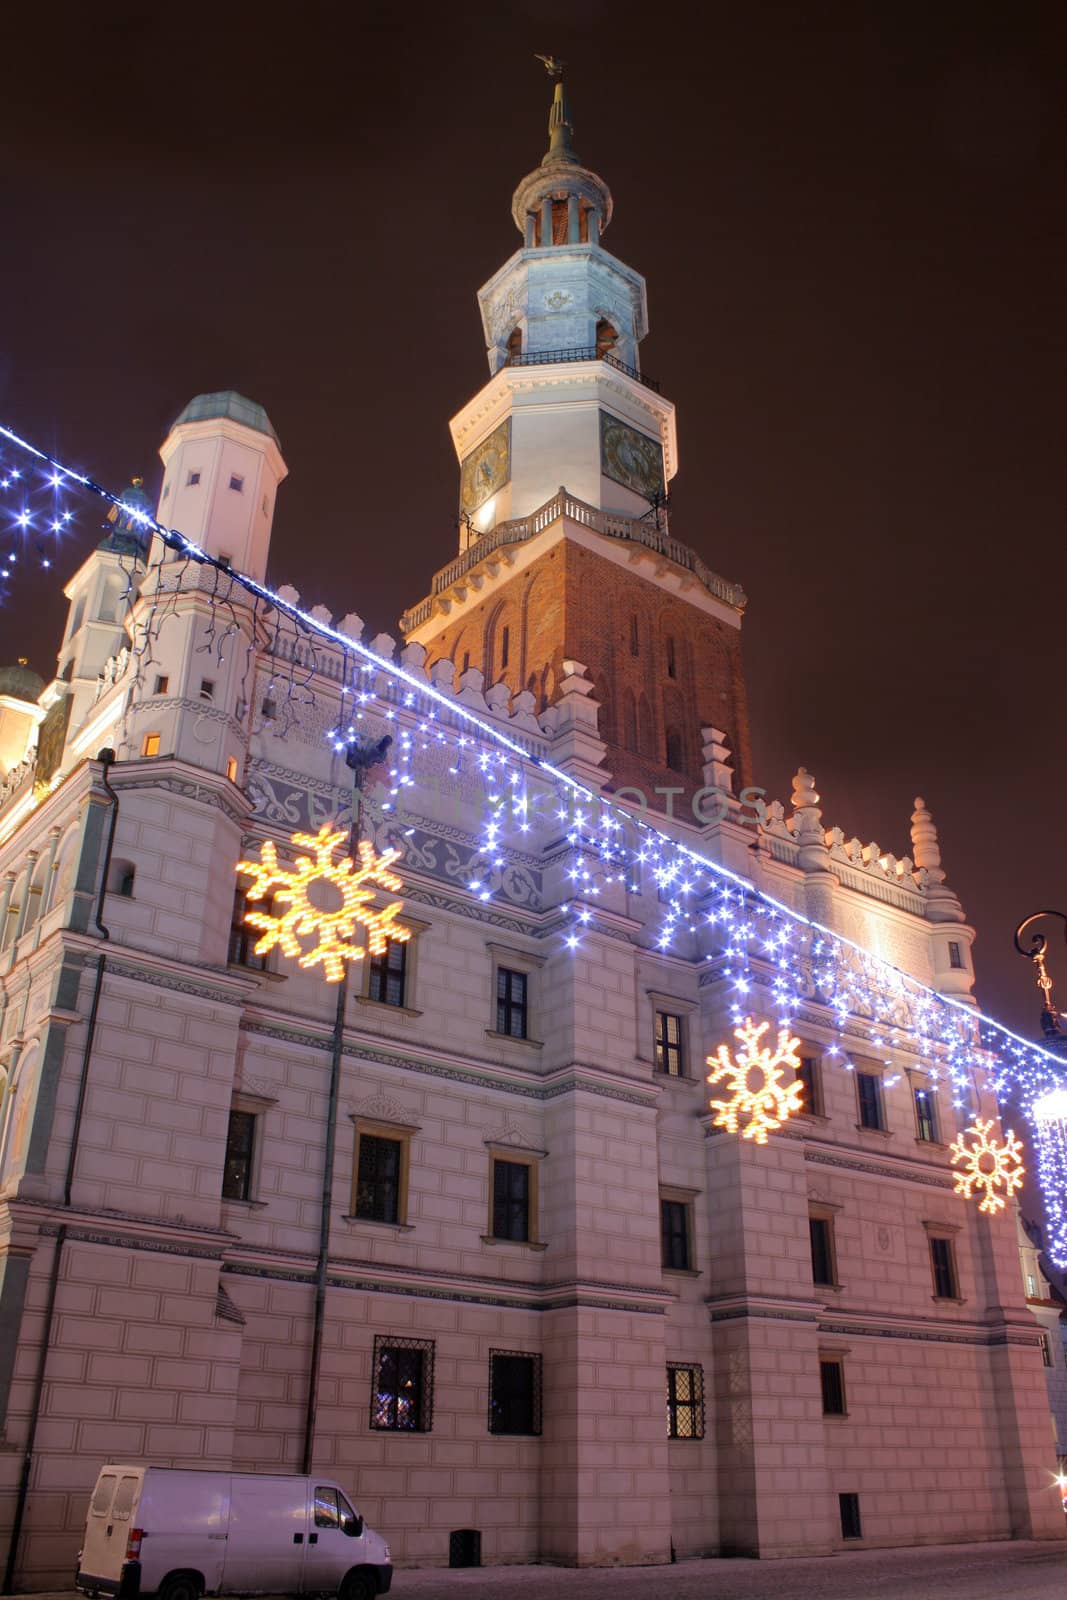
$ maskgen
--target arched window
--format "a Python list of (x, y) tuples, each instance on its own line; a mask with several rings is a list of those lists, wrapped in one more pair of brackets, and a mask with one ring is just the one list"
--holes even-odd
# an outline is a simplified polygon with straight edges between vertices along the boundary
[(677, 676), (677, 668), (675, 642), (673, 636), (668, 635), (665, 642), (666, 646), (666, 668), (668, 677), (675, 680)]
[(674, 771), (681, 771), (684, 767), (683, 745), (680, 731), (674, 727), (670, 727), (666, 730), (665, 743), (666, 765)]
[(596, 325), (596, 358), (601, 359), (613, 352), (618, 340), (618, 334), (613, 324), (606, 319), (599, 319)]
[(522, 354), (522, 331), (520, 326), (516, 326), (512, 331), (506, 343), (506, 356), (505, 365), (517, 364)]

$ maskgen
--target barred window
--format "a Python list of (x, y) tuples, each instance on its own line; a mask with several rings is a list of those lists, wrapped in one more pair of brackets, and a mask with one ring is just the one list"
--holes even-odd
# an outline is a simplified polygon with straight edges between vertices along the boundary
[(400, 1211), (403, 1140), (360, 1132), (354, 1215), (363, 1219), (394, 1223), (400, 1221)]
[(704, 1437), (705, 1416), (702, 1366), (696, 1365), (683, 1365), (668, 1363), (667, 1368), (667, 1436), (672, 1439), (700, 1439)]
[(375, 1336), (373, 1359), (373, 1381), (370, 1422), (371, 1428), (379, 1431), (428, 1432), (432, 1430), (432, 1401), (434, 1345), (431, 1341)]
[(491, 1350), (489, 1381), (489, 1432), (495, 1434), (525, 1435), (540, 1436), (541, 1430), (542, 1359), (540, 1355)]

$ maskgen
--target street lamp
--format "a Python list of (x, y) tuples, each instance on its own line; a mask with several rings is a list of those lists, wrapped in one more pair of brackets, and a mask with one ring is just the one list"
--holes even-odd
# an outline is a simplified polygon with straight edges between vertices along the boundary
[(1024, 919), (1014, 931), (1015, 949), (1034, 964), (1036, 971), (1036, 983), (1042, 995), (1040, 1019), (1044, 1048), (1067, 1059), (1067, 1031), (1052, 998), (1053, 982), (1046, 965), (1048, 942), (1046, 936), (1039, 932), (1030, 933), (1029, 948), (1023, 946), (1022, 937), (1030, 926), (1044, 918), (1058, 918), (1064, 925), (1065, 942), (1067, 942), (1067, 913), (1047, 909), (1032, 914)]

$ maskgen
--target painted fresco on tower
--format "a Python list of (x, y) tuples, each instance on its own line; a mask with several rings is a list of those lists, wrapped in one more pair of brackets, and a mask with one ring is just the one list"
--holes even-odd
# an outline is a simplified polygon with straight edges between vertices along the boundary
[(507, 418), (462, 462), (460, 504), (461, 510), (468, 513), (477, 509), (503, 486), (510, 476), (511, 419)]
[(646, 498), (663, 494), (664, 486), (663, 453), (660, 441), (644, 434), (602, 409), (600, 416), (601, 470), (603, 475)]

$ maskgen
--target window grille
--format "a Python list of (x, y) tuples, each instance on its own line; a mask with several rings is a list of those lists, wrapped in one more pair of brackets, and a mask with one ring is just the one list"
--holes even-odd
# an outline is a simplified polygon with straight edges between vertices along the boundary
[(427, 1432), (432, 1430), (434, 1343), (430, 1341), (376, 1335), (374, 1343), (370, 1427), (376, 1431)]
[(489, 1433), (540, 1436), (542, 1429), (542, 1359), (540, 1355), (490, 1349), (489, 1398)]
[(667, 1363), (667, 1436), (672, 1439), (703, 1439), (705, 1422), (703, 1375), (702, 1366)]

